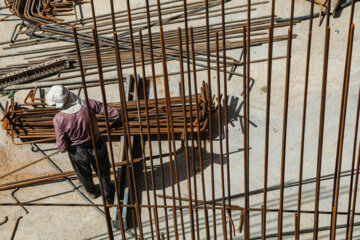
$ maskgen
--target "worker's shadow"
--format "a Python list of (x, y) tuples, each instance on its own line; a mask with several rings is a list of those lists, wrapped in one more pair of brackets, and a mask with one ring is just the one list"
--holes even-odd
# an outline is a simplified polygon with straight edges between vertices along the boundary
[[(225, 165), (228, 159), (225, 150), (225, 144), (223, 147), (224, 154), (213, 153), (211, 158), (211, 153), (206, 150), (205, 146), (201, 146), (201, 152), (200, 154), (196, 142), (194, 148), (192, 148), (190, 139), (188, 149), (188, 158), (186, 152), (186, 147), (177, 150), (175, 162), (175, 154), (172, 154), (171, 161), (168, 154), (163, 157), (163, 164), (155, 159), (160, 156), (155, 156), (153, 167), (153, 172), (151, 172), (150, 160), (146, 162), (146, 171), (144, 171), (143, 164), (138, 164), (136, 173), (137, 187), (139, 192), (146, 191), (145, 176), (147, 177), (148, 188), (152, 191), (153, 189), (158, 190), (165, 188), (171, 187), (173, 182), (177, 193), (177, 187), (183, 182), (189, 179), (193, 182), (193, 176), (201, 177), (201, 171), (205, 171), (205, 169), (213, 165), (215, 169), (218, 169), (221, 164)], [(200, 194), (201, 184), (200, 177), (197, 183), (198, 187), (198, 194)], [(229, 155), (238, 152), (243, 151), (243, 149), (238, 149), (238, 150), (230, 152)], [(155, 183), (153, 186), (152, 182), (152, 174), (154, 175)], [(205, 144), (202, 140), (201, 145)], [(195, 142), (198, 138), (194, 138)], [(156, 193), (160, 194), (160, 190)], [(183, 186), (182, 184), (181, 189), (182, 190)]]
[[(202, 189), (209, 192), (210, 180), (208, 179), (214, 179), (215, 183), (219, 181), (219, 177), (206, 174), (206, 181), (203, 189), (201, 173), (204, 173), (207, 168), (213, 166), (216, 172), (218, 172), (222, 163), (224, 167), (224, 173), (226, 176), (225, 169), (228, 159), (224, 149), (224, 154), (222, 155), (215, 153), (211, 154), (201, 145), (201, 155), (200, 154), (196, 144), (192, 150), (191, 141), (189, 141), (188, 154), (186, 154), (186, 148), (182, 149), (182, 151), (177, 150), (176, 155), (176, 162), (174, 153), (170, 159), (169, 154), (164, 154), (162, 165), (159, 160), (159, 156), (154, 156), (153, 161), (154, 163), (151, 167), (151, 162), (147, 159), (145, 169), (142, 163), (136, 164), (135, 169), (137, 195), (139, 203), (145, 205), (154, 203), (153, 196), (154, 191), (155, 191), (158, 202), (163, 200), (169, 202), (173, 200), (169, 199), (165, 200), (164, 197), (171, 197), (174, 190), (174, 195), (179, 196), (179, 189), (180, 187), (181, 197), (185, 197), (188, 196), (188, 182), (189, 180), (194, 187), (194, 181), (196, 178), (197, 195), (201, 200), (203, 194)], [(239, 149), (228, 154), (230, 155), (234, 153), (243, 151), (243, 149)], [(134, 221), (128, 220), (128, 227), (132, 226)], [(195, 195), (193, 187), (192, 192), (192, 196)], [(155, 179), (154, 184), (152, 181), (152, 177)], [(165, 191), (166, 196), (164, 196), (163, 188)], [(147, 189), (149, 190), (149, 194), (147, 194)], [(203, 145), (203, 140), (200, 144)]]

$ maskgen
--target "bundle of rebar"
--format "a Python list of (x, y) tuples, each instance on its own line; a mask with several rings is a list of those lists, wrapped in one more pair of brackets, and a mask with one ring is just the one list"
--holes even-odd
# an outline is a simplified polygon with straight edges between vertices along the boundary
[(81, 4), (87, 2), (82, 0), (46, 0), (4, 0), (5, 6), (9, 8), (10, 11), (21, 19), (30, 23), (34, 25), (43, 25), (52, 23), (57, 22), (62, 22), (65, 20), (58, 17), (60, 16), (73, 15), (73, 12), (75, 4)]
[[(5, 109), (5, 113), (2, 119), (3, 128), (6, 132), (8, 137), (12, 138), (14, 144), (36, 143), (43, 142), (50, 142), (56, 139), (52, 118), (61, 110), (47, 106), (43, 108), (37, 108), (33, 109), (26, 106), (27, 105), (36, 106), (34, 105), (43, 106), (44, 99), (40, 99), (40, 103), (28, 102), (24, 104), (15, 103), (13, 99), (10, 105)], [(148, 130), (152, 134), (156, 134), (158, 126), (161, 134), (167, 134), (167, 111), (165, 106), (166, 102), (165, 99), (158, 99), (157, 112), (154, 100), (147, 100), (148, 113), (145, 112), (145, 100), (140, 101), (140, 122), (137, 109), (137, 101), (131, 101), (127, 102), (127, 110), (129, 118), (130, 129), (127, 129), (121, 124), (111, 129), (111, 136), (117, 136), (125, 135), (127, 130), (132, 135), (140, 135), (140, 123), (143, 129), (143, 134), (147, 134)], [(200, 114), (199, 121), (197, 121), (195, 113), (196, 108), (195, 103), (196, 94), (192, 96), (190, 102), (190, 97), (186, 97), (186, 115), (183, 114), (182, 97), (174, 97), (170, 99), (173, 116), (174, 132), (177, 134), (184, 134), (184, 117), (185, 119), (189, 133), (191, 125), (193, 128), (193, 132), (197, 132), (198, 125), (202, 133), (207, 127), (209, 111), (214, 108), (211, 100), (207, 94), (207, 87), (205, 82), (198, 97), (199, 101), (198, 107)], [(106, 136), (105, 120), (103, 115), (97, 115), (97, 121), (101, 134)], [(107, 105), (117, 108), (121, 110), (121, 103), (110, 103)], [(15, 139), (20, 139), (21, 143), (15, 142)], [(159, 126), (156, 121), (157, 117), (159, 120)], [(147, 123), (146, 118), (150, 121)], [(146, 127), (149, 123), (149, 128)]]

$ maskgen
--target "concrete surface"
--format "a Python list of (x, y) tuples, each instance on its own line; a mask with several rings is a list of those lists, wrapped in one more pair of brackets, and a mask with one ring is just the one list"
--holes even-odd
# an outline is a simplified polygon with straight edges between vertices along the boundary
[[(15, 239), (107, 239), (107, 232), (104, 218), (91, 208), (79, 207), (27, 207), (30, 213), (26, 215), (20, 207), (0, 207), (0, 219), (7, 215), (10, 221), (0, 227), (0, 239), (9, 239), (17, 217), (22, 216)], [(340, 105), (346, 49), (350, 8), (345, 8), (339, 18), (331, 18), (331, 32), (329, 70), (327, 88), (322, 175), (333, 174), (335, 161), (338, 132)], [(286, 171), (285, 178), (287, 183), (297, 182), (300, 153), (301, 127), (308, 20), (294, 26), (294, 33), (298, 37), (293, 40), (286, 156)], [(318, 145), (319, 117), (324, 47), (325, 23), (318, 27), (316, 18), (314, 22), (306, 130), (304, 173), (303, 179), (311, 179), (315, 177)], [(250, 191), (263, 189), (264, 140), (267, 62), (251, 64), (251, 75), (255, 80), (255, 84), (251, 91), (250, 130)], [(229, 159), (230, 168), (232, 204), (244, 206), (243, 145), (243, 136), (241, 121), (243, 116), (242, 99), (242, 78), (234, 76), (228, 81), (229, 113)], [(270, 127), (269, 172), (268, 187), (280, 185), (281, 143), (286, 59), (273, 61)], [(356, 3), (354, 22), (356, 26), (347, 111), (342, 171), (350, 170), (351, 166), (356, 107), (359, 88), (360, 66), (360, 57), (358, 49), (360, 43), (358, 26), (360, 22), (359, 7)], [(64, 182), (50, 184), (20, 189), (15, 195), (22, 201), (28, 201), (52, 203), (85, 202)], [(0, 175), (41, 157), (39, 153), (32, 152), (29, 145), (15, 146), (5, 135), (4, 131), (0, 131)], [(52, 167), (45, 161), (20, 173), (0, 180), (1, 184), (18, 180), (55, 173)], [(214, 117), (214, 139), (215, 183), (216, 199), (221, 199), (219, 132), (217, 126), (217, 117)], [(321, 181), (320, 210), (331, 211), (331, 204), (333, 180)], [(211, 199), (211, 174), (209, 140), (203, 150), (206, 199)], [(314, 210), (315, 182), (303, 186), (302, 210)], [(180, 185), (183, 197), (187, 197), (187, 187), (185, 153), (177, 155), (180, 172)], [(344, 176), (341, 180), (339, 211), (347, 211), (349, 178)], [(296, 209), (298, 187), (292, 187), (285, 190), (285, 209)], [(259, 213), (251, 213), (251, 236), (255, 238), (261, 235), (261, 219)], [(16, 22), (0, 22), (0, 41), (8, 40)], [(290, 1), (280, 0), (276, 2), (276, 15), (285, 18), (289, 17)], [(251, 48), (251, 60), (267, 58), (267, 45)], [(308, 15), (310, 3), (302, 0), (296, 0), (295, 16)], [(277, 213), (268, 213), (267, 217), (268, 223), (267, 228), (268, 234), (277, 233)], [(65, 171), (71, 170), (71, 166), (65, 153), (52, 158)], [(279, 208), (279, 191), (273, 191), (268, 193), (268, 208)], [(302, 214), (301, 219), (301, 229), (313, 228), (313, 214)], [(284, 213), (284, 231), (294, 231), (294, 215)], [(274, 56), (286, 56), (286, 41), (274, 43)], [(150, 238), (148, 211), (145, 207), (142, 211), (142, 219), (144, 226), (145, 238)], [(257, 6), (252, 16), (268, 15), (270, 11), (270, 4)], [(97, 14), (109, 12), (108, 1), (95, 1)], [(250, 197), (250, 206), (256, 208), (262, 206), (262, 194), (255, 194)], [(171, 96), (178, 96), (179, 76), (171, 77)], [(117, 88), (107, 86), (108, 101), (118, 101)], [(21, 61), (22, 57), (0, 58), (0, 67)], [(157, 187), (156, 192), (160, 194), (160, 181), (159, 158), (154, 161)], [(186, 232), (186, 238), (190, 237), (189, 211), (183, 210)], [(218, 239), (222, 238), (221, 212), (217, 212), (216, 221)], [(2, 191), (0, 195), (0, 202), (13, 202), (10, 191)], [(203, 211), (199, 209), (200, 233), (201, 238), (205, 238)], [(165, 232), (164, 210), (159, 210), (160, 232)], [(330, 225), (330, 215), (320, 215), (320, 227)], [(239, 226), (240, 212), (234, 211), (232, 217), (236, 230)], [(41, 149), (48, 149), (47, 154), (56, 149), (55, 144), (41, 144)], [(168, 64), (169, 72), (178, 70), (178, 63), (171, 60)], [(91, 98), (101, 99), (98, 88), (92, 88), (90, 94)], [(198, 195), (202, 200), (201, 177), (197, 173)], [(246, 18), (246, 13), (228, 16), (227, 20)], [(164, 158), (166, 177), (169, 183), (169, 160)], [(228, 51), (229, 56), (238, 58), (242, 50)], [(337, 231), (337, 239), (345, 239), (345, 229)], [(172, 211), (168, 210), (169, 227), (173, 230)], [(216, 89), (216, 72), (212, 71), (212, 88)], [(319, 232), (320, 239), (328, 239), (329, 231)], [(275, 30), (275, 34), (287, 34), (287, 27)], [(205, 72), (199, 72), (198, 83), (207, 78)], [(17, 49), (1, 50), (0, 54), (16, 53)], [(346, 217), (338, 216), (338, 225), (346, 223)], [(16, 92), (16, 99), (22, 99), (27, 92)], [(213, 223), (212, 211), (209, 211), (209, 221), (212, 233)], [(357, 226), (354, 233), (354, 239), (360, 239), (360, 232)], [(244, 1), (233, 0), (228, 6), (243, 4)], [(168, 148), (167, 141), (162, 141), (163, 152), (167, 152)], [(158, 148), (154, 140), (153, 145), (153, 154), (158, 155)], [(171, 196), (171, 185), (166, 183), (166, 193)], [(132, 6), (142, 6), (142, 1), (132, 1)], [(116, 9), (126, 9), (126, 4), (116, 4)], [(300, 239), (312, 239), (312, 234), (304, 234)], [(146, 192), (142, 191), (142, 202), (146, 204)], [(88, 4), (85, 8), (85, 16), (90, 16)], [(117, 239), (121, 238), (119, 230), (115, 234)], [(161, 74), (161, 65), (157, 65), (157, 71)], [(163, 85), (162, 79), (157, 79), (159, 86)], [(237, 239), (242, 239), (242, 234), (236, 233)], [(203, 20), (190, 25), (204, 24)], [(7, 98), (2, 96), (1, 101), (3, 105)], [(212, 20), (212, 22), (221, 21), (219, 17)], [(162, 199), (158, 198), (158, 204), (163, 204)], [(163, 94), (163, 90), (159, 88), (159, 95)], [(239, 67), (237, 71), (241, 73), (243, 68)], [(149, 166), (146, 172), (150, 178)], [(179, 211), (176, 212), (180, 224)], [(169, 235), (174, 238), (173, 231)], [(127, 236), (131, 237), (130, 230)], [(357, 216), (355, 222), (360, 220)], [(95, 201), (100, 203), (100, 198)]]

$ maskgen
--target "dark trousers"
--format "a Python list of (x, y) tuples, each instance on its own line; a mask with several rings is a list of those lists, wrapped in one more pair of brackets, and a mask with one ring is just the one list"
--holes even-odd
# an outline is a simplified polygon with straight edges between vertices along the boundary
[[(92, 145), (89, 147), (72, 147), (68, 149), (68, 154), (74, 169), (78, 178), (86, 190), (91, 193), (95, 193), (96, 191), (93, 180), (92, 173), (91, 165), (97, 174), (97, 167), (94, 152)], [(102, 178), (103, 187), (104, 187), (105, 198), (110, 198), (111, 194), (110, 166), (108, 155), (107, 147), (105, 142), (101, 136), (96, 144), (97, 154), (99, 163), (100, 171)]]

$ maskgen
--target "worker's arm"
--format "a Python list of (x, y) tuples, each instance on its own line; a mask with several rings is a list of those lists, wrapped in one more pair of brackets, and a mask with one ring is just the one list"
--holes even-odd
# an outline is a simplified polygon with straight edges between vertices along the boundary
[(62, 130), (61, 127), (60, 120), (55, 117), (53, 120), (54, 130), (55, 128), (56, 139), (56, 143), (58, 148), (62, 151), (66, 151), (68, 147), (68, 141), (67, 137)]
[[(105, 109), (102, 103), (102, 102), (97, 101), (92, 99), (89, 100), (89, 105), (90, 109), (96, 113), (96, 114), (100, 114), (104, 115), (105, 113)], [(120, 119), (121, 115), (121, 110), (113, 107), (108, 106), (107, 108), (108, 112), (108, 116), (113, 119)]]

